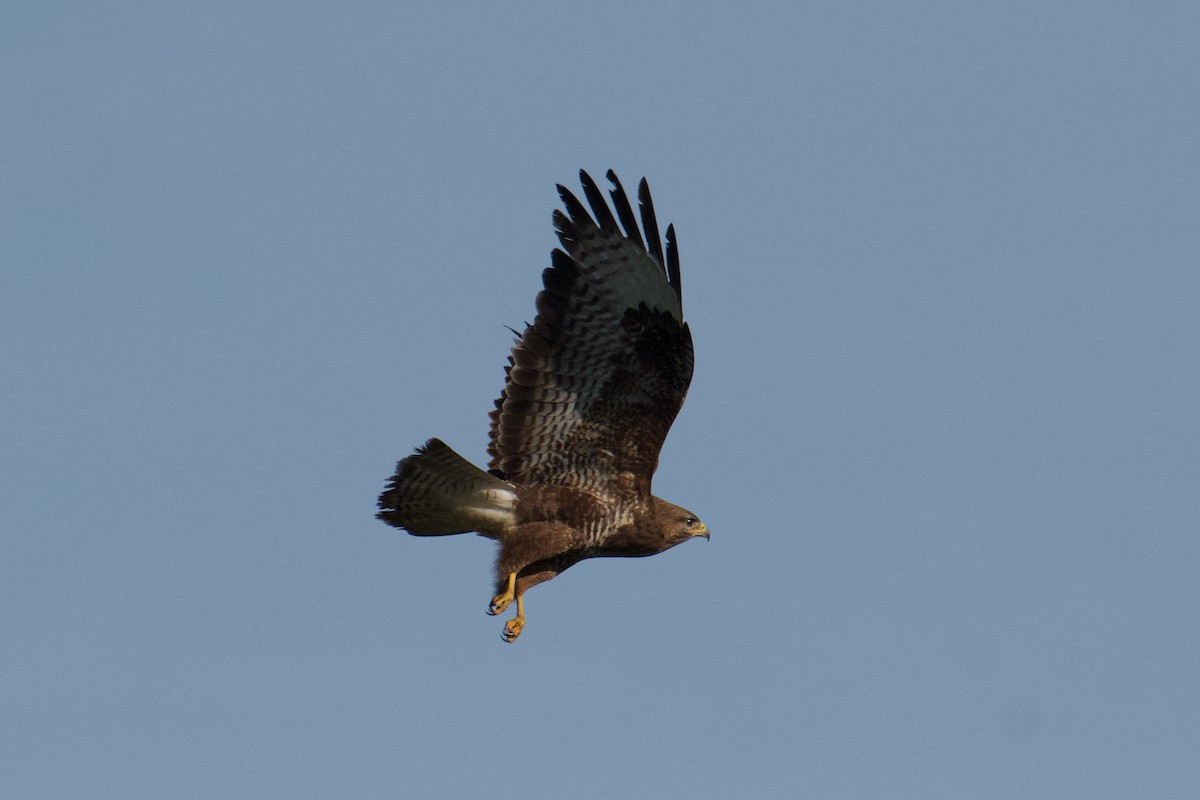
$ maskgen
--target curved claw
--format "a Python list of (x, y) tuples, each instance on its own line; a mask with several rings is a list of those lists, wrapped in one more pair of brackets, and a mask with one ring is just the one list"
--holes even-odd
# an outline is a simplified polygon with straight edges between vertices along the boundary
[(516, 596), (517, 608), (517, 613), (515, 617), (507, 622), (504, 627), (503, 636), (504, 641), (511, 643), (515, 641), (522, 631), (525, 623), (525, 619), (523, 595)]
[(513, 595), (507, 594), (496, 595), (490, 602), (487, 612), (490, 615), (497, 615), (503, 612), (511, 603), (513, 599)]
[(503, 612), (511, 603), (515, 597), (515, 587), (517, 572), (509, 573), (506, 590), (502, 593), (497, 595), (491, 600), (487, 613), (493, 616)]
[(508, 621), (505, 625), (502, 636), (504, 641), (510, 643), (514, 642), (523, 630), (524, 624), (524, 617), (518, 616)]

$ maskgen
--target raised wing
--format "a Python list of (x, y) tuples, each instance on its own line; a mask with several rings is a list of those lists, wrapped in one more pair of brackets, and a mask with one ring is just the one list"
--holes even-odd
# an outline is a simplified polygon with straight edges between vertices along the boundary
[(544, 289), (537, 295), (537, 317), (516, 342), (506, 369), (506, 384), (491, 415), (490, 467), (508, 480), (520, 484), (546, 484), (647, 493), (664, 439), (684, 401), (694, 368), (691, 334), (682, 317), (679, 259), (673, 226), (667, 228), (665, 255), (647, 183), (641, 180), (638, 196), (643, 236), (629, 200), (615, 174), (608, 171), (615, 216), (591, 177), (581, 170), (580, 179), (595, 218), (568, 189), (557, 186), (567, 213), (555, 210), (553, 218), (562, 248), (552, 251), (552, 266), (543, 272)]

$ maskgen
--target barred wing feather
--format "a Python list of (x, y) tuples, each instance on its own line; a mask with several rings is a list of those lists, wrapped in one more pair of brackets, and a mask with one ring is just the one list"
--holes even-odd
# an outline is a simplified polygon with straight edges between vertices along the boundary
[(492, 472), (514, 483), (572, 486), (600, 491), (615, 486), (647, 494), (664, 439), (686, 396), (693, 369), (692, 337), (682, 315), (678, 252), (673, 229), (668, 227), (664, 254), (646, 181), (638, 186), (642, 230), (622, 186), (610, 170), (616, 218), (586, 171), (580, 177), (592, 214), (566, 187), (558, 186), (566, 211), (553, 214), (561, 248), (552, 252), (552, 266), (545, 270), (534, 323), (525, 329), (510, 355), (505, 386), (492, 414), (490, 453)]

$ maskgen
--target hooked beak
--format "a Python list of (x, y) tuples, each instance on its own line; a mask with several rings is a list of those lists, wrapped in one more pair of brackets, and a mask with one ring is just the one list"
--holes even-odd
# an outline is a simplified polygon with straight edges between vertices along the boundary
[(692, 538), (701, 537), (706, 540), (710, 540), (710, 533), (705, 524), (701, 523), (698, 531), (692, 534)]

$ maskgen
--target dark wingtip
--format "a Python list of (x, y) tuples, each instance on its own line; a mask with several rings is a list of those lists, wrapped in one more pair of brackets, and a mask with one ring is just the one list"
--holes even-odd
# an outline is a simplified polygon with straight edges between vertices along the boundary
[(588, 173), (580, 169), (580, 180), (586, 197), (592, 209), (593, 214), (599, 227), (606, 232), (619, 233), (617, 224), (602, 193)]
[(612, 210), (587, 170), (580, 169), (579, 175), (584, 194), (592, 210), (591, 214), (578, 197), (562, 184), (555, 185), (567, 213), (557, 210), (552, 217), (561, 243), (567, 250), (584, 233), (579, 227), (593, 225), (607, 232), (624, 233), (625, 237), (639, 246), (664, 268), (668, 282), (682, 304), (682, 292), (678, 246), (673, 225), (669, 225), (666, 232), (666, 249), (665, 254), (648, 181), (644, 177), (639, 181), (637, 194), (641, 221), (640, 226), (627, 194), (614, 169), (608, 169), (605, 174), (613, 187), (609, 193), (613, 203)]
[(582, 224), (584, 221), (591, 222), (591, 218), (583, 204), (580, 201), (572, 192), (563, 185), (557, 185), (558, 192), (567, 212), (567, 215), (574, 224)]
[(666, 233), (666, 264), (669, 282), (676, 294), (682, 307), (682, 293), (679, 251), (674, 226), (669, 224)]
[(614, 170), (609, 169), (605, 175), (613, 186), (610, 195), (624, 231), (626, 237), (635, 243), (643, 250), (647, 250), (641, 231), (627, 195)]
[(649, 187), (647, 180), (643, 177), (639, 183), (638, 198), (646, 240), (647, 249), (651, 256), (661, 265), (666, 266), (657, 222)]

